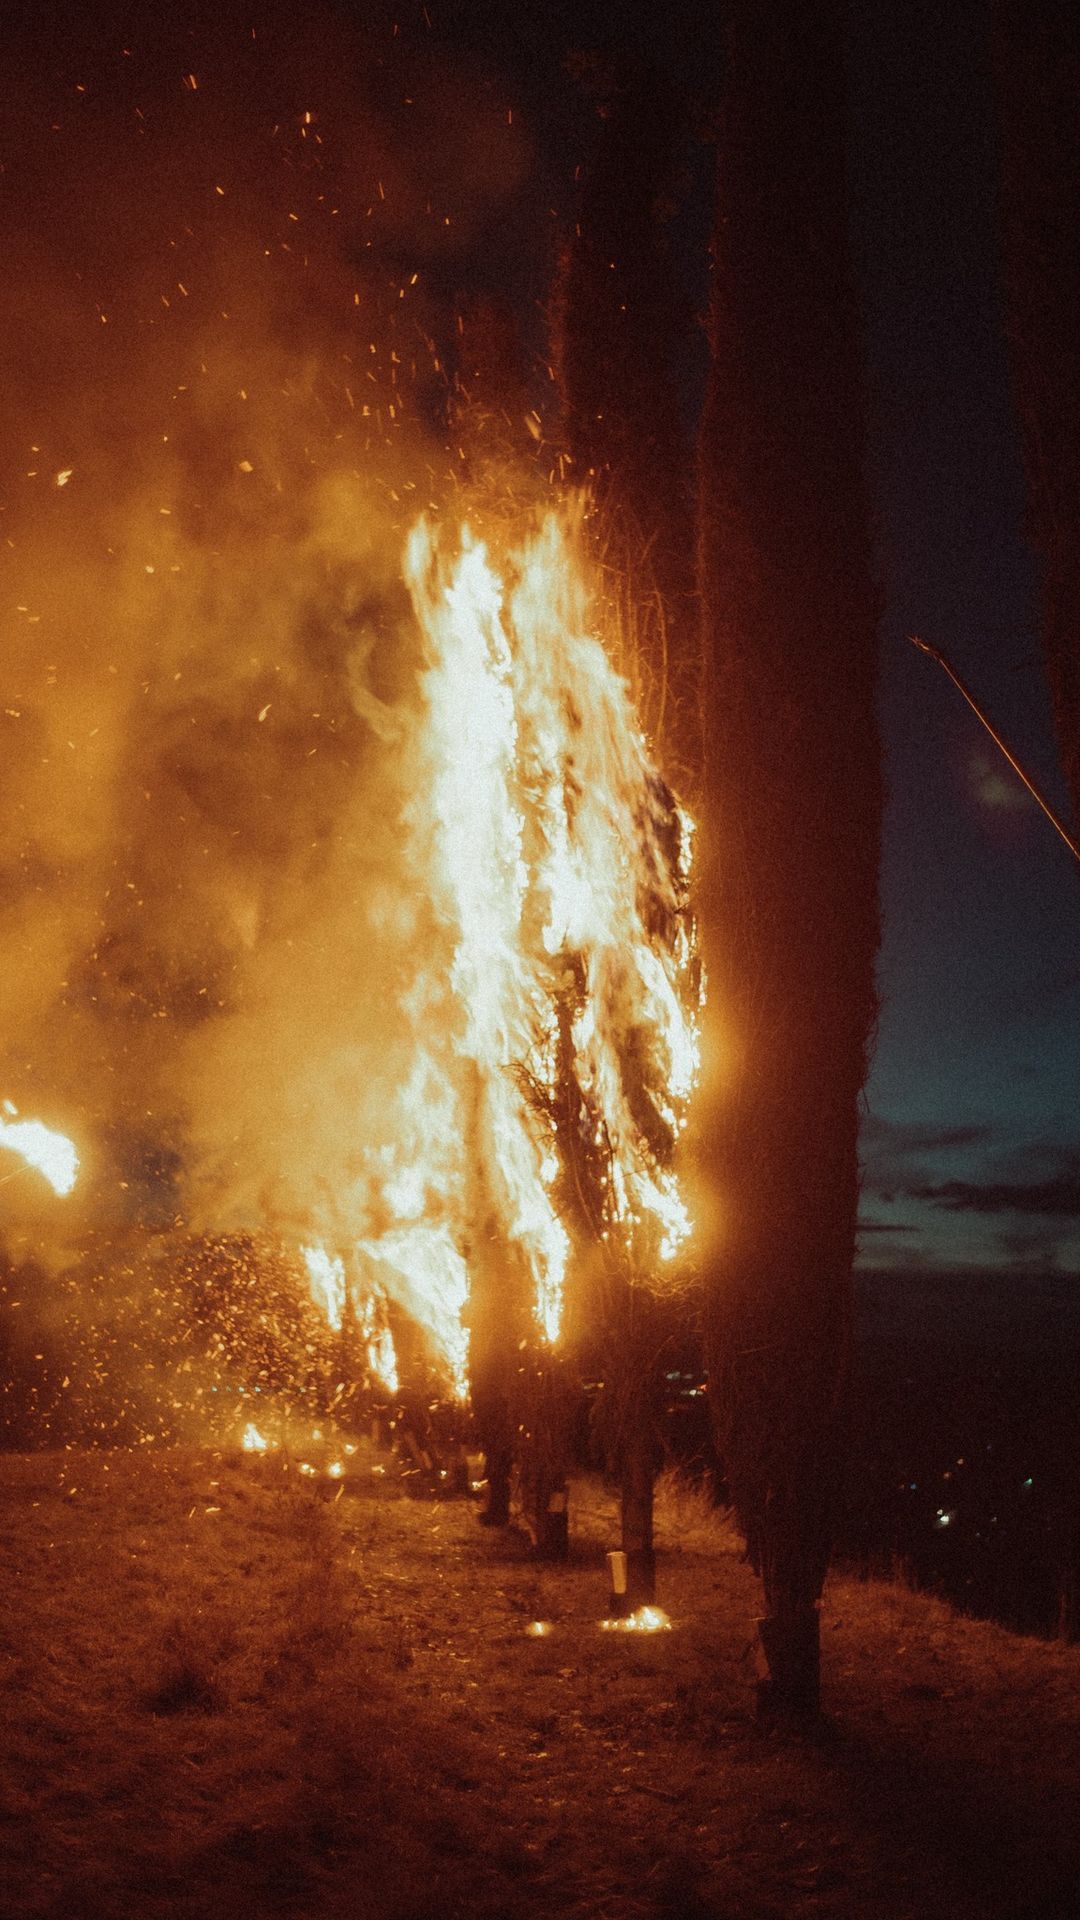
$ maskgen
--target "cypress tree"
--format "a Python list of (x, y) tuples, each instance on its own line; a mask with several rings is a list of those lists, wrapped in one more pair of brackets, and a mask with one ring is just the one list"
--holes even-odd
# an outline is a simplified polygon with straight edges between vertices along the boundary
[(752, 0), (731, 0), (719, 140), (710, 380), (700, 442), (700, 571), (707, 664), (707, 743), (699, 892), (714, 1041), (703, 1149), (719, 1216), (708, 1276), (707, 1327), (714, 1417), (732, 1500), (763, 1590), (761, 1710), (812, 1716), (819, 1708), (818, 1603), (830, 1553), (841, 1460), (858, 1184), (857, 1107), (874, 1023), (881, 790), (876, 700), (878, 604), (872, 581), (856, 313), (847, 250), (840, 7), (831, 0), (796, 0), (764, 10)]
[[(576, 218), (562, 251), (553, 314), (553, 352), (570, 478), (589, 486), (595, 506), (594, 525), (611, 592), (620, 605), (633, 656), (626, 664), (641, 717), (666, 775), (685, 798), (695, 793), (702, 771), (700, 649), (695, 607), (691, 445), (680, 405), (678, 363), (694, 324), (693, 311), (669, 256), (665, 219), (688, 127), (686, 107), (653, 62), (624, 43), (578, 60), (579, 77), (593, 105), (592, 136), (580, 169)], [(666, 1335), (646, 1275), (635, 1275), (611, 1269), (597, 1295), (599, 1324), (590, 1330), (606, 1383), (597, 1423), (607, 1461), (620, 1487), (622, 1547), (627, 1557), (627, 1611), (655, 1599), (653, 1511), (659, 1361)], [(606, 1176), (595, 1171), (584, 1183), (600, 1195)]]

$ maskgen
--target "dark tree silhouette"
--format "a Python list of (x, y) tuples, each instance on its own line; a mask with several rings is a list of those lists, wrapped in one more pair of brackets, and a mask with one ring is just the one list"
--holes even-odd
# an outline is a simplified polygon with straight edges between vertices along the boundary
[(711, 376), (701, 440), (700, 558), (708, 664), (708, 747), (699, 899), (717, 1052), (704, 1148), (719, 1215), (707, 1306), (710, 1370), (718, 1438), (737, 1515), (764, 1590), (762, 1710), (814, 1715), (819, 1705), (818, 1601), (829, 1558), (843, 1427), (857, 1196), (857, 1108), (874, 1020), (881, 785), (875, 705), (877, 597), (871, 580), (856, 319), (847, 258), (840, 7), (829, 0), (798, 0), (764, 9), (751, 0), (732, 0), (719, 147)]
[(553, 353), (562, 413), (561, 436), (570, 459), (569, 478), (590, 486), (598, 511), (600, 538), (613, 573), (625, 573), (630, 604), (647, 629), (639, 634), (639, 667), (649, 684), (636, 689), (640, 710), (667, 776), (685, 797), (695, 787), (700, 771), (700, 649), (695, 616), (692, 451), (680, 394), (680, 367), (697, 324), (684, 281), (669, 255), (668, 216), (689, 130), (686, 105), (652, 63), (626, 46), (578, 60), (579, 77), (594, 109), (582, 164), (576, 218), (562, 250), (553, 305)]
[(1028, 484), (1030, 537), (1042, 563), (1042, 636), (1062, 760), (1072, 798), (1074, 821), (1080, 822), (1080, 132), (1080, 11), (1073, 0), (1043, 0), (1036, 8), (1016, 0), (994, 0), (995, 71), (1002, 138), (1002, 206), (1008, 332)]
[[(611, 593), (622, 602), (633, 657), (628, 661), (638, 708), (666, 774), (686, 797), (698, 787), (702, 760), (700, 646), (694, 598), (693, 468), (691, 446), (679, 402), (679, 360), (694, 324), (692, 306), (669, 256), (666, 226), (679, 159), (688, 134), (686, 106), (650, 60), (624, 42), (577, 59), (578, 78), (593, 107), (592, 137), (579, 171), (580, 190), (575, 222), (562, 251), (553, 312), (553, 348), (570, 478), (589, 486), (597, 510), (593, 522)], [(606, 1457), (620, 1484), (622, 1545), (627, 1557), (627, 1611), (654, 1599), (653, 1493), (656, 1445), (656, 1381), (664, 1335), (646, 1275), (601, 1259), (606, 1278), (594, 1292), (591, 1342), (606, 1379), (597, 1421)], [(595, 1172), (580, 1183), (599, 1197), (607, 1176)]]

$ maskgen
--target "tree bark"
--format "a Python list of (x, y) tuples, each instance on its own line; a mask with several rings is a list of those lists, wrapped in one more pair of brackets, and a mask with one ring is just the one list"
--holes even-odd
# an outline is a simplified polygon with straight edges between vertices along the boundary
[(707, 656), (707, 754), (698, 900), (710, 990), (711, 1100), (704, 1151), (722, 1223), (711, 1255), (707, 1320), (712, 1402), (725, 1475), (763, 1593), (761, 1710), (805, 1718), (819, 1711), (818, 1603), (830, 1553), (841, 1459), (858, 1183), (857, 1106), (874, 1022), (881, 789), (876, 711), (877, 615), (862, 472), (863, 428), (856, 318), (847, 257), (840, 7), (824, 0), (766, 8), (733, 0), (720, 139), (711, 332), (712, 368), (700, 449), (700, 572)]

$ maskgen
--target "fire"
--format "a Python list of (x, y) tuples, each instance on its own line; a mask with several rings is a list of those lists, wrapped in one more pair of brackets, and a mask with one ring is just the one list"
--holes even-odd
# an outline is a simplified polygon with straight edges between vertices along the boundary
[[(399, 1386), (396, 1355), (392, 1334), (385, 1318), (383, 1295), (373, 1289), (354, 1305), (359, 1332), (364, 1342), (370, 1374), (390, 1393), (397, 1393)], [(334, 1331), (341, 1332), (350, 1298), (344, 1260), (338, 1255), (332, 1255), (320, 1244), (302, 1246), (301, 1252), (308, 1274), (312, 1297)]]
[(380, 1303), (371, 1294), (364, 1303), (360, 1318), (360, 1329), (365, 1342), (367, 1362), (371, 1374), (390, 1394), (397, 1394), (399, 1387), (396, 1352), (391, 1331), (380, 1311)]
[[(697, 1071), (696, 959), (688, 901), (693, 832), (658, 770), (615, 662), (631, 650), (589, 567), (580, 503), (510, 522), (502, 469), (496, 528), (481, 501), (456, 521), (425, 421), (450, 310), (411, 273), (391, 288), (386, 270), (408, 250), (411, 163), (387, 192), (380, 113), (357, 117), (354, 64), (338, 103), (266, 114), (279, 58), (236, 99), (207, 51), (185, 83), (214, 113), (197, 123), (105, 87), (102, 115), (72, 115), (40, 97), (11, 153), (15, 241), (3, 312), (19, 406), (5, 488), (8, 633), (2, 712), (19, 801), (9, 811), (8, 865), (21, 879), (5, 947), (6, 1058), (39, 1058), (54, 1098), (81, 1103), (80, 1137), (93, 1125), (102, 1247), (116, 1234), (288, 1235), (332, 1340), (312, 1343), (345, 1371), (352, 1352), (391, 1393), (414, 1360), (417, 1321), (454, 1392), (466, 1393), (469, 1309), (480, 1301), (478, 1246), (487, 1241), (492, 1292), (505, 1269), (508, 1325), (542, 1351), (565, 1337), (585, 1255), (641, 1284), (673, 1284), (691, 1228), (675, 1157)], [(67, 1194), (80, 1169), (73, 1142), (8, 1110), (0, 1144)], [(468, 457), (448, 477), (455, 498), (482, 461)], [(77, 179), (78, 235), (60, 217)], [(124, 420), (123, 445), (95, 423)], [(407, 530), (420, 501), (443, 500)]]
[(342, 1326), (346, 1301), (346, 1289), (344, 1265), (340, 1257), (329, 1255), (321, 1245), (302, 1247), (301, 1254), (307, 1268), (312, 1295), (316, 1303), (324, 1313), (331, 1328), (339, 1332)]
[(666, 1613), (661, 1609), (654, 1606), (644, 1605), (625, 1617), (604, 1619), (601, 1624), (603, 1631), (638, 1632), (672, 1631), (672, 1624)]
[(466, 1387), (467, 1338), (462, 1320), (468, 1296), (467, 1265), (445, 1222), (434, 1224), (417, 1222), (359, 1243), (361, 1251), (379, 1266), (388, 1291), (428, 1331), (449, 1370), (452, 1388), (458, 1398), (464, 1398)]
[(254, 1424), (249, 1422), (244, 1429), (241, 1442), (242, 1450), (249, 1452), (264, 1452), (269, 1450), (269, 1441)]
[[(686, 1241), (691, 1225), (672, 1160), (699, 1065), (693, 939), (687, 904), (693, 828), (660, 778), (637, 725), (628, 689), (610, 662), (580, 556), (580, 514), (551, 514), (516, 547), (497, 557), (465, 527), (456, 540), (438, 536), (428, 519), (416, 524), (407, 542), (404, 573), (426, 646), (419, 781), (407, 818), (413, 863), (432, 903), (443, 943), (410, 989), (419, 1037), (415, 1070), (400, 1093), (397, 1143), (373, 1170), (394, 1226), (362, 1243), (365, 1252), (391, 1270), (387, 1285), (432, 1332), (461, 1386), (466, 1344), (461, 1329), (478, 1162), (500, 1235), (527, 1263), (537, 1336), (554, 1344), (562, 1326), (572, 1225), (565, 1195), (584, 1153), (604, 1167), (602, 1216), (591, 1223), (596, 1237), (650, 1282)], [(559, 1100), (568, 1074), (574, 1081), (587, 1138), (573, 1138)]]
[[(37, 1121), (0, 1117), (0, 1147), (20, 1155), (26, 1164), (42, 1174), (59, 1197), (68, 1196), (75, 1184), (80, 1164), (78, 1155), (71, 1139)], [(18, 1110), (9, 1102), (4, 1101), (6, 1115), (15, 1116)]]

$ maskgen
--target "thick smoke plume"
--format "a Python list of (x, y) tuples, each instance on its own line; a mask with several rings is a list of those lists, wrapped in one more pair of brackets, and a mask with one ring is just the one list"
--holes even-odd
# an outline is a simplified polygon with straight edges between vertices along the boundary
[(77, 1192), (61, 1203), (12, 1160), (0, 1189), (0, 1238), (10, 1258), (60, 1267), (154, 1233), (274, 1228), (291, 1237), (363, 1231), (364, 1218), (340, 1219), (342, 1201), (363, 1211), (359, 1141), (375, 1149), (410, 1049), (405, 987), (422, 920), (401, 829), (418, 718), (416, 634), (400, 571), (406, 529), (455, 485), (438, 426), (446, 390), (447, 287), (525, 175), (525, 140), (484, 73), (433, 62), (376, 8), (362, 29), (329, 14), (223, 7), (209, 28), (175, 8), (164, 25), (41, 20), (6, 103), (0, 156), (6, 209), (0, 335), (5, 414), (0, 462), (0, 1097), (72, 1135), (84, 1164)]

